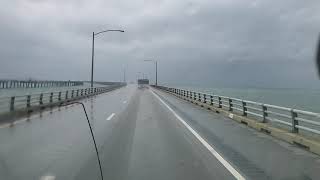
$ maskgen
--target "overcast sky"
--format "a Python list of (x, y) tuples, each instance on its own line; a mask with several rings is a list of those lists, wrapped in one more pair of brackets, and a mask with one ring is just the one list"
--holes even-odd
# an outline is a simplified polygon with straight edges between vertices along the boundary
[(159, 76), (159, 82), (174, 85), (186, 85), (228, 87), (320, 87), (320, 82), (316, 75), (314, 64), (315, 49), (320, 30), (320, 0), (314, 0), (199, 0), (7, 0), (0, 3), (0, 79), (23, 79), (27, 78), (61, 80), (90, 80), (92, 31), (96, 32), (107, 29), (125, 29), (125, 33), (113, 32), (97, 35), (95, 42), (95, 80), (104, 81), (120, 81), (123, 77), (123, 69), (126, 69), (128, 80), (132, 81), (136, 79), (139, 72), (145, 73), (150, 79), (154, 80), (154, 64), (150, 62), (143, 62), (144, 58), (158, 60)]

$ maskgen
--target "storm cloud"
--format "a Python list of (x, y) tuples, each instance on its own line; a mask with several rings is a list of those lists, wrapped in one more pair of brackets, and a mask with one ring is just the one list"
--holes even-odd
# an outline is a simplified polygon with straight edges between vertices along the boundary
[(182, 85), (244, 87), (320, 87), (314, 61), (315, 51), (320, 29), (320, 1), (282, 0), (178, 0), (107, 0), (13, 0), (1, 2), (0, 11), (0, 79), (22, 79), (26, 78), (64, 80), (90, 80), (92, 31), (96, 32), (107, 29), (125, 29), (125, 33), (111, 32), (99, 35), (95, 42), (95, 80), (104, 81), (121, 81), (123, 76), (123, 69), (126, 69), (127, 79), (134, 82), (140, 72), (145, 73), (150, 79), (154, 80), (154, 64), (142, 61), (146, 59), (153, 59), (158, 61), (159, 73), (159, 82), (163, 84)]

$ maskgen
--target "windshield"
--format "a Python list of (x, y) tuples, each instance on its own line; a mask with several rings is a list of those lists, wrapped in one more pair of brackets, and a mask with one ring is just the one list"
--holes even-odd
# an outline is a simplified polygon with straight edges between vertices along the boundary
[(1, 2), (0, 13), (0, 179), (8, 180), (29, 179), (50, 180), (109, 179), (113, 180), (174, 179), (318, 179), (320, 175), (320, 76), (319, 63), (320, 1), (282, 0), (148, 0), (67, 0), (11, 0)]

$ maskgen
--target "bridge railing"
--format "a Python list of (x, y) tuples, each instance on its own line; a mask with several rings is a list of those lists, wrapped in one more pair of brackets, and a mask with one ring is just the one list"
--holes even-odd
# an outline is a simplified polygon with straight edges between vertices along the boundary
[(212, 94), (210, 94), (182, 89), (166, 87), (162, 86), (156, 86), (161, 89), (180, 96), (209, 105), (214, 107), (223, 109), (245, 116), (250, 117), (262, 123), (271, 123), (277, 125), (287, 129), (294, 133), (301, 133), (301, 131), (317, 135), (320, 135), (320, 114), (317, 113), (290, 108), (256, 102), (240, 99)]
[(61, 91), (50, 92), (42, 93), (27, 95), (20, 96), (4, 97), (0, 97), (0, 115), (2, 114), (19, 111), (27, 111), (31, 110), (35, 108), (43, 108), (43, 107), (57, 104), (65, 102), (79, 99), (90, 96), (99, 94), (110, 91), (126, 85), (122, 83), (123, 84), (117, 84), (104, 87), (98, 87), (78, 89)]
[(84, 82), (82, 81), (43, 81), (27, 80), (29, 81), (23, 80), (0, 80), (0, 89), (17, 88), (36, 88), (49, 87), (53, 87), (72, 86), (79, 86), (84, 84)]

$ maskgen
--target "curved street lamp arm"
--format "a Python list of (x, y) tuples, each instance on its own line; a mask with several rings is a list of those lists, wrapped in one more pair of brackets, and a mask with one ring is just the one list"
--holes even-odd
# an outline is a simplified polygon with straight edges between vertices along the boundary
[(103, 30), (105, 31), (101, 31), (97, 33), (94, 33), (94, 35), (96, 35), (107, 32), (114, 31), (120, 32), (124, 32), (124, 30)]

